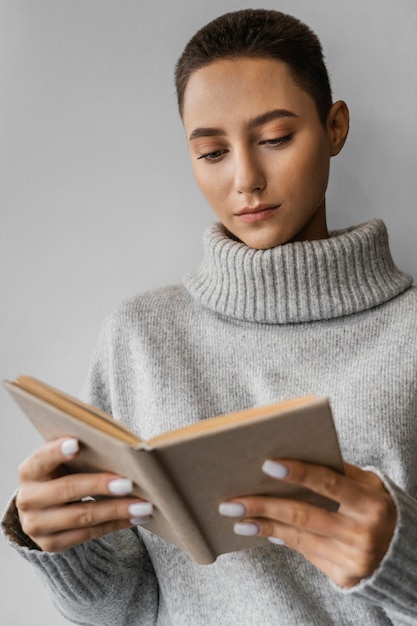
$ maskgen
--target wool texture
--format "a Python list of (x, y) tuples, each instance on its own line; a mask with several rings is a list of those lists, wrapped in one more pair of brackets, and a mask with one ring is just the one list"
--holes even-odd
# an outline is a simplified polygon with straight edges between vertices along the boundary
[(409, 276), (399, 271), (392, 261), (385, 224), (378, 219), (332, 234), (327, 240), (291, 243), (268, 250), (254, 250), (230, 238), (220, 224), (209, 225), (205, 235), (205, 257), (200, 267), (185, 277), (183, 284), (152, 291), (123, 303), (104, 323), (82, 398), (111, 413), (144, 439), (216, 415), (308, 394), (330, 397), (344, 460), (379, 474), (398, 507), (398, 522), (388, 551), (375, 573), (349, 590), (338, 587), (294, 550), (267, 542), (263, 546), (223, 555), (210, 565), (196, 565), (186, 554), (142, 528), (117, 532), (55, 555), (37, 550), (25, 539), (12, 502), (3, 519), (3, 529), (11, 544), (32, 563), (62, 614), (75, 623), (102, 626), (128, 625), (259, 626), (358, 626), (417, 624), (417, 348), (417, 292)]

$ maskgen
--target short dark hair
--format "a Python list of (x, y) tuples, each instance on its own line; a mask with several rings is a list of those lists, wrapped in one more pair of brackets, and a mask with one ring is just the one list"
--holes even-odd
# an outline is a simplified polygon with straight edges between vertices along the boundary
[(274, 10), (256, 9), (246, 9), (238, 11), (226, 13), (207, 24), (194, 35), (185, 48), (176, 65), (175, 77), (178, 105), (182, 118), (184, 96), (188, 80), (193, 72), (217, 60), (237, 57), (272, 58), (286, 63), (292, 76), (299, 86), (311, 96), (315, 102), (320, 120), (325, 125), (332, 103), (332, 93), (328, 74), (324, 61), (322, 47), (319, 39), (309, 27), (294, 17)]

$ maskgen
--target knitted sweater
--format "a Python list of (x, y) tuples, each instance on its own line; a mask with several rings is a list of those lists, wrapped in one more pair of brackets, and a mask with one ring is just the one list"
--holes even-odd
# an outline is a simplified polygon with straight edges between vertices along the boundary
[(73, 623), (94, 625), (259, 626), (366, 626), (417, 624), (417, 346), (417, 290), (411, 286), (411, 278), (397, 270), (391, 259), (385, 225), (375, 220), (358, 227), (333, 233), (329, 240), (292, 243), (266, 250), (254, 250), (228, 237), (219, 223), (208, 227), (205, 238), (205, 259), (199, 268), (184, 279), (184, 284), (153, 291), (122, 304), (104, 324), (83, 397), (112, 414), (144, 438), (221, 413), (311, 393), (330, 396), (344, 459), (379, 473), (398, 506), (398, 521), (389, 549), (377, 571), (352, 589), (340, 589), (294, 550), (266, 542), (263, 546), (221, 556), (211, 565), (196, 565), (185, 553), (142, 528), (117, 532), (56, 555), (29, 548), (10, 508), (3, 521), (9, 540), (35, 567), (59, 610)]

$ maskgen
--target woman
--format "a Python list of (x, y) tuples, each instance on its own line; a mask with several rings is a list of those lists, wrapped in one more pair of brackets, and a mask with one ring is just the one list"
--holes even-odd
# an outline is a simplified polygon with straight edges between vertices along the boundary
[[(345, 102), (333, 102), (319, 40), (305, 25), (276, 11), (246, 10), (222, 16), (199, 31), (187, 46), (176, 67), (178, 100), (196, 180), (219, 220), (205, 232), (205, 261), (179, 285), (151, 292), (126, 302), (105, 322), (86, 386), (85, 397), (146, 438), (212, 415), (310, 393), (330, 396), (346, 466), (346, 477), (322, 467), (284, 459), (268, 459), (264, 470), (278, 479), (304, 485), (341, 503), (336, 514), (305, 503), (262, 497), (239, 498), (220, 504), (219, 514), (229, 516), (236, 533), (269, 537), (262, 547), (221, 556), (210, 566), (197, 566), (184, 553), (143, 529), (152, 513), (152, 504), (129, 497), (131, 483), (122, 477), (101, 474), (62, 476), (62, 463), (77, 454), (78, 442), (70, 438), (45, 444), (21, 465), (19, 491), (2, 524), (11, 542), (34, 565), (63, 615), (80, 624), (285, 624), (408, 624), (417, 620), (416, 464), (417, 354), (412, 340), (417, 332), (416, 293), (410, 277), (396, 269), (390, 255), (385, 227), (379, 220), (334, 233), (327, 232), (325, 198), (331, 158), (341, 151), (348, 133), (349, 117)], [(95, 502), (83, 500), (93, 494), (115, 496)]]

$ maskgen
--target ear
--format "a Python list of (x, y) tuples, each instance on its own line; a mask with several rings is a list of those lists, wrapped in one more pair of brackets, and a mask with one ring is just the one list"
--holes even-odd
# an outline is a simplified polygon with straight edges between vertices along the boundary
[(349, 111), (345, 101), (337, 101), (332, 106), (329, 113), (326, 124), (329, 137), (331, 144), (331, 156), (337, 155), (343, 147), (349, 131)]

